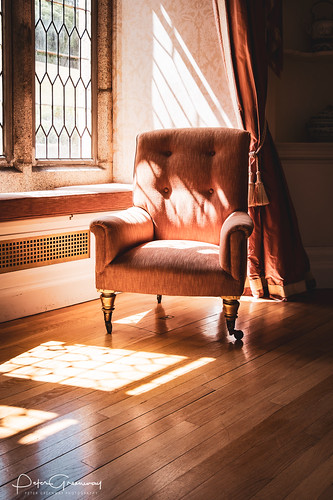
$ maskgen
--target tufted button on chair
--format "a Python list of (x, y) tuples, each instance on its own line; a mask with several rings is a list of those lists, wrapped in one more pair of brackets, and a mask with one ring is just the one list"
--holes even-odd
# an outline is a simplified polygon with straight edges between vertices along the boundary
[(120, 213), (103, 217), (91, 223), (91, 230), (96, 236), (96, 285), (101, 294), (102, 306), (107, 332), (112, 333), (111, 321), (116, 292), (131, 292), (157, 295), (157, 301), (161, 302), (162, 295), (187, 296), (220, 296), (223, 300), (223, 307), (229, 333), (237, 339), (242, 338), (243, 333), (235, 328), (235, 322), (246, 275), (247, 245), (246, 239), (252, 233), (253, 223), (247, 212), (248, 159), (250, 136), (247, 132), (235, 129), (213, 128), (193, 128), (154, 131), (138, 135), (134, 169), (133, 206)]

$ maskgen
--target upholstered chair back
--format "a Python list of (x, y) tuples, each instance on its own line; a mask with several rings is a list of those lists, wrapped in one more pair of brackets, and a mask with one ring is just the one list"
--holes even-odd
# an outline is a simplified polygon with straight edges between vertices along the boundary
[(234, 211), (247, 211), (247, 172), (244, 166), (248, 160), (249, 143), (250, 137), (248, 133), (236, 129), (216, 128), (204, 128), (200, 129), (183, 129), (161, 130), (144, 133), (138, 136), (135, 162), (134, 179), (133, 204), (142, 208), (150, 214), (154, 224), (154, 239), (181, 239), (201, 241), (218, 245), (223, 221)]

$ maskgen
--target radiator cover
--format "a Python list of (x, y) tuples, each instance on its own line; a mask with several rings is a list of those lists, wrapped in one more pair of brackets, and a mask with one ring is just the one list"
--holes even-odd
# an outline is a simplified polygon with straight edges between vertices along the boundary
[(90, 230), (52, 234), (0, 241), (0, 273), (5, 273), (18, 270), (84, 259), (90, 257)]

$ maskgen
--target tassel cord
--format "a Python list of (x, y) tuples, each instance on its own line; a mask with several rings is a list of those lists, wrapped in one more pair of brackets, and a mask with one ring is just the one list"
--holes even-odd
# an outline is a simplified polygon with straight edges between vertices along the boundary
[(248, 203), (248, 207), (259, 206), (263, 206), (269, 204), (269, 201), (265, 189), (264, 185), (261, 178), (261, 174), (259, 166), (259, 160), (258, 155), (264, 143), (266, 137), (267, 125), (267, 121), (265, 120), (264, 130), (258, 147), (256, 151), (251, 151), (249, 154), (250, 158), (254, 158), (255, 162), (256, 180), (254, 184), (254, 175), (251, 168), (251, 164), (249, 167), (249, 180)]

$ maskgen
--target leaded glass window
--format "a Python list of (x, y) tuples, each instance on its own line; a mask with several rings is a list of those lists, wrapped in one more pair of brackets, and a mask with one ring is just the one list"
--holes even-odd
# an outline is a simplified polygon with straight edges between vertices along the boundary
[(3, 4), (2, 0), (0, 0), (0, 156), (4, 155), (4, 126), (3, 93)]
[(91, 0), (35, 0), (35, 84), (36, 100), (35, 113), (36, 135), (36, 158), (40, 160), (59, 159), (69, 160), (92, 159), (92, 101), (91, 58), (92, 51), (91, 42)]

